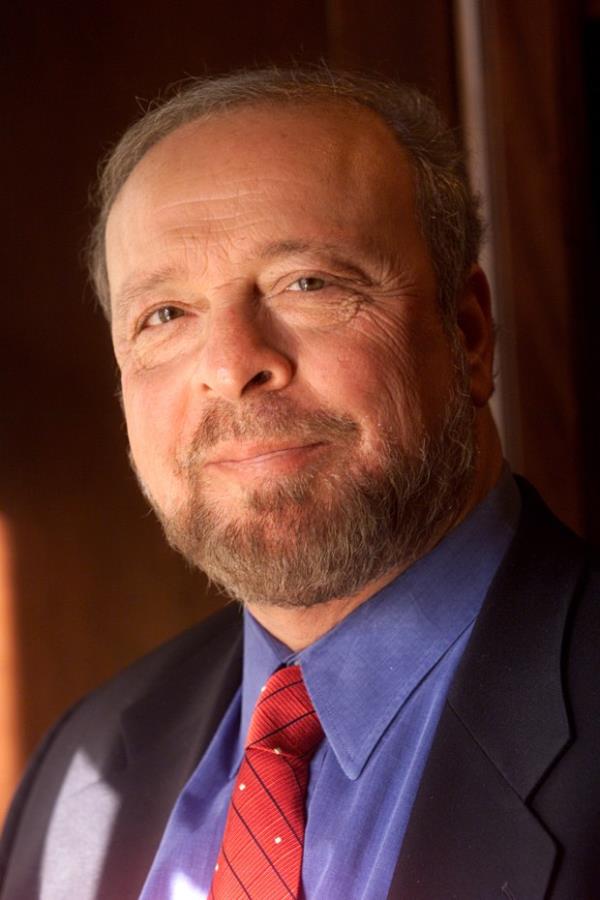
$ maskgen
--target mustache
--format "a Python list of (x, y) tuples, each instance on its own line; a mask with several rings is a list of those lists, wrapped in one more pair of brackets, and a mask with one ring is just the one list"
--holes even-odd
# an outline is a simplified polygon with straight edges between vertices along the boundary
[(208, 451), (224, 441), (273, 439), (278, 437), (308, 442), (329, 441), (351, 438), (359, 434), (359, 424), (348, 416), (339, 414), (327, 409), (308, 410), (288, 398), (268, 396), (245, 406), (233, 407), (225, 401), (216, 400), (204, 413), (181, 464), (184, 470), (201, 464)]

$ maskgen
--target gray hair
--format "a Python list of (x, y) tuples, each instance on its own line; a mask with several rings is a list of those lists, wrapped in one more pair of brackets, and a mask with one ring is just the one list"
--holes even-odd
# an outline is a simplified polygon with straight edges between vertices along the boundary
[(438, 293), (442, 317), (448, 327), (454, 322), (455, 299), (472, 265), (477, 261), (482, 237), (482, 225), (477, 198), (470, 189), (463, 156), (454, 134), (433, 102), (414, 87), (378, 77), (332, 70), (322, 66), (283, 70), (276, 67), (238, 71), (222, 76), (191, 79), (176, 87), (167, 99), (159, 99), (128, 129), (101, 165), (95, 196), (97, 215), (87, 248), (89, 270), (102, 308), (110, 320), (110, 301), (105, 252), (105, 232), (108, 215), (119, 192), (135, 167), (151, 148), (182, 125), (239, 107), (259, 104), (276, 106), (328, 101), (347, 103), (371, 109), (385, 121), (409, 156), (413, 168), (418, 222), (430, 251), (438, 285)]

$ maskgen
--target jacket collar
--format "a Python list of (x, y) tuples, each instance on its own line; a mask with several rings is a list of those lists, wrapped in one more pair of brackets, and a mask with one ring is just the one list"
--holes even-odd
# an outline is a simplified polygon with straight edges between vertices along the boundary
[[(230, 604), (219, 613), (175, 640), (178, 647), (178, 659), (157, 670), (153, 683), (140, 699), (124, 709), (120, 719), (127, 766), (136, 763), (138, 758), (150, 752), (160, 754), (165, 743), (181, 744), (187, 735), (192, 736), (194, 765), (205, 750), (241, 680), (242, 636), (242, 616), (237, 606)], [(198, 685), (202, 685), (202, 695), (198, 696)]]
[(532, 489), (520, 480), (523, 508), (517, 534), (491, 587), (450, 690), (412, 812), (389, 897), (411, 896), (411, 900), (431, 900), (440, 896), (504, 896), (531, 899), (542, 898), (555, 860), (555, 843), (524, 803), (572, 739), (562, 686), (561, 651), (570, 604), (582, 570), (583, 554), (577, 539), (553, 518)]
[(571, 738), (562, 684), (561, 654), (567, 617), (583, 563), (583, 556), (578, 540), (546, 512), (532, 489), (521, 483), (525, 501), (519, 530), (511, 549), (493, 584), (448, 697), (450, 706), (505, 779), (523, 800), (527, 798)]

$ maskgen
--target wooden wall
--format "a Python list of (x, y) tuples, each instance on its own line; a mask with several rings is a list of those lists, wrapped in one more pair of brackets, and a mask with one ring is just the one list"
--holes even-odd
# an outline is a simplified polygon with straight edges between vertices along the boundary
[[(222, 71), (242, 65), (327, 60), (334, 64), (379, 70), (417, 83), (433, 93), (454, 123), (458, 122), (453, 6), (445, 0), (285, 0), (159, 3), (72, 1), (59, 4), (12, 4), (3, 12), (3, 110), (6, 124), (2, 169), (7, 211), (2, 309), (0, 507), (11, 554), (0, 605), (5, 640), (0, 647), (0, 673), (9, 672), (13, 704), (6, 745), (13, 772), (61, 709), (136, 656), (200, 618), (222, 601), (165, 546), (158, 526), (141, 498), (126, 460), (125, 434), (115, 393), (116, 374), (106, 327), (93, 305), (79, 258), (89, 222), (87, 193), (99, 157), (136, 114), (139, 102), (154, 97), (164, 86), (190, 74)], [(573, 360), (577, 353), (571, 321), (571, 264), (561, 256), (566, 170), (554, 162), (541, 179), (539, 152), (555, 141), (564, 98), (558, 73), (545, 71), (557, 49), (555, 32), (544, 45), (544, 60), (528, 61), (535, 31), (517, 1), (491, 4), (501, 20), (494, 27), (502, 60), (498, 74), (507, 126), (506, 152), (511, 202), (529, 198), (511, 219), (515, 245), (515, 283), (518, 288), (518, 338), (524, 386), (525, 471), (544, 488), (553, 505), (581, 529), (585, 523), (580, 400)], [(554, 350), (564, 337), (569, 347), (557, 364)], [(580, 149), (578, 136), (566, 153), (575, 159)], [(521, 93), (523, 79), (530, 81), (528, 94)]]
[(560, 516), (579, 532), (590, 531), (597, 475), (586, 464), (585, 441), (591, 439), (590, 429), (584, 430), (584, 419), (592, 399), (586, 374), (590, 364), (584, 344), (589, 279), (581, 276), (587, 263), (584, 245), (589, 229), (589, 211), (586, 207), (587, 161), (585, 151), (584, 73), (582, 64), (583, 14), (574, 3), (563, 0), (529, 0), (528, 4), (484, 0), (482, 7), (491, 146), (502, 235), (501, 261), (506, 271), (506, 303), (511, 306), (509, 339), (517, 346), (515, 356), (521, 450), (519, 463)]

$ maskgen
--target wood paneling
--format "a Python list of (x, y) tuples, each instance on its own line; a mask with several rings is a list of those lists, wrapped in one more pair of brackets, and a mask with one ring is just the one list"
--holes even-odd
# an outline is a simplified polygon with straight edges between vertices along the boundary
[(18, 726), (19, 718), (16, 688), (18, 683), (17, 672), (17, 656), (19, 649), (15, 625), (15, 613), (12, 544), (12, 537), (9, 522), (0, 515), (0, 733), (2, 737), (0, 744), (0, 820), (6, 810), (21, 764), (21, 749), (18, 737)]
[(527, 4), (489, 0), (483, 4), (493, 159), (500, 163), (508, 258), (521, 412), (521, 442), (524, 473), (534, 482), (556, 512), (574, 528), (583, 532), (585, 526), (582, 422), (578, 374), (579, 344), (577, 313), (578, 272), (583, 225), (578, 187), (581, 183), (583, 159), (581, 153), (581, 83), (578, 71), (580, 52), (577, 17), (572, 5), (558, 0), (534, 0)]
[(418, 0), (376, 0), (370, 3), (357, 0), (328, 0), (329, 58), (333, 65), (384, 73), (415, 84), (433, 96), (451, 121), (457, 123), (457, 93), (455, 71), (452, 4), (446, 0), (430, 0), (425, 4)]

